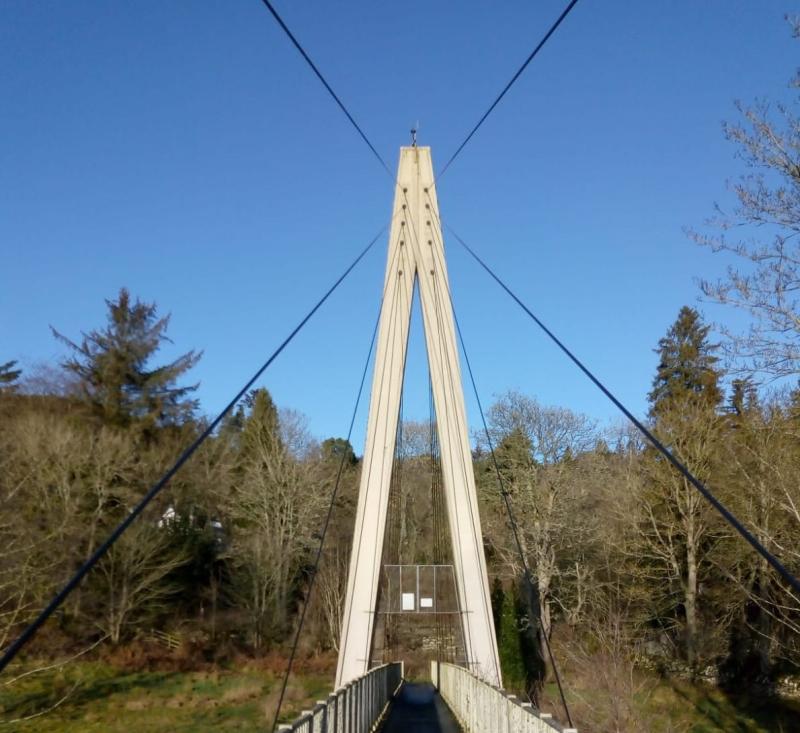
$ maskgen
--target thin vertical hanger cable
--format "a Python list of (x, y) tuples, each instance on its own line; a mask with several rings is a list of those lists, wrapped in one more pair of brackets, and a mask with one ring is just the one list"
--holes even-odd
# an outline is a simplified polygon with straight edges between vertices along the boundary
[(369, 365), (372, 357), (380, 321), (380, 307), (362, 372), (358, 390), (346, 438), (347, 444), (343, 450), (336, 477), (322, 528), (318, 547), (306, 594), (284, 676), (271, 730), (276, 730), (281, 708), (302, 632), (307, 611), (309, 607), (314, 586), (320, 568), (324, 546), (334, 509), (348, 455), (346, 448), (349, 447), (359, 406), (360, 405)]
[[(450, 360), (441, 360), (439, 365), (441, 382), (450, 393), (451, 405), (457, 404), (455, 385), (458, 369), (454, 374)], [(433, 278), (433, 296), (441, 350), (446, 351), (444, 339), (445, 326), (438, 296), (438, 277)], [(463, 455), (461, 451), (452, 447), (453, 431), (447, 431), (451, 454), (459, 456), (458, 466), (464, 481), (472, 470), (471, 455)], [(482, 587), (481, 600), (486, 615), (490, 616), (492, 612), (490, 594), (488, 583)], [(501, 671), (499, 667), (499, 652), (496, 638), (490, 634), (493, 653), (493, 659), (499, 681), (501, 677)], [(411, 234), (420, 253), (422, 252), (422, 239), (411, 218), (410, 223)], [(467, 507), (472, 527), (477, 526), (476, 516), (477, 506), (468, 500)], [(472, 634), (470, 624), (465, 622), (461, 624), (466, 647), (471, 648), (471, 640), (467, 642), (467, 636)], [(479, 537), (474, 537), (476, 556), (481, 556), (484, 551)], [(409, 208), (407, 195), (404, 188), (405, 211)], [(456, 466), (451, 466), (450, 470), (455, 483), (455, 474)], [(446, 272), (446, 268), (442, 264), (437, 266), (442, 273)], [(423, 190), (430, 201), (430, 194), (427, 187)], [(457, 532), (459, 528), (451, 526), (450, 532)], [(449, 288), (446, 286), (446, 294), (449, 298)], [(452, 299), (449, 300), (452, 309)], [(456, 524), (458, 523), (456, 511)]]
[[(351, 605), (346, 604), (342, 620), (340, 644), (340, 649), (347, 646), (349, 642), (349, 632), (353, 610)], [(398, 297), (397, 293), (400, 286), (399, 277), (386, 277), (382, 296), (381, 314), (382, 316), (390, 286), (395, 294), (391, 301), (396, 301)], [(357, 564), (364, 541), (364, 527), (362, 523), (353, 539), (351, 563)], [(385, 363), (382, 372), (373, 374), (373, 380), (377, 380), (377, 387), (379, 392), (389, 388), (389, 381), (386, 377), (387, 369), (390, 373), (394, 357)], [(387, 265), (387, 273), (394, 272), (395, 264), (402, 262), (400, 248), (395, 246), (393, 259)], [(368, 430), (367, 440), (368, 444), (377, 440), (377, 424), (373, 424), (371, 434)], [(371, 462), (367, 472), (367, 481), (373, 468)], [(396, 312), (389, 313), (390, 322), (393, 322)], [(370, 653), (368, 648), (364, 653), (364, 659)], [(364, 468), (362, 464), (362, 483), (364, 479)], [(380, 326), (379, 328), (378, 344), (380, 347)], [(372, 386), (375, 388), (375, 381)], [(367, 640), (368, 645), (371, 640)], [(396, 214), (392, 219), (396, 218)]]
[[(453, 302), (452, 293), (448, 286), (446, 295), (449, 299), (456, 329), (481, 418), (501, 494), (511, 527), (518, 554), (523, 567), (525, 583), (529, 592), (532, 596), (535, 592), (530, 572), (519, 536), (518, 526), (516, 520), (497, 460), (473, 372)], [(542, 632), (542, 636), (554, 675), (561, 700), (569, 725), (573, 726), (571, 716), (562, 684), (558, 667), (549, 640), (541, 622), (541, 618), (537, 618)], [(431, 211), (434, 210), (429, 192), (425, 191), (431, 206)], [(441, 219), (436, 222), (441, 229)], [(439, 263), (439, 267), (443, 267), (443, 263)]]
[[(520, 541), (518, 525), (510, 501), (510, 496), (505, 486), (496, 456), (471, 365), (457, 317), (453, 309), (454, 319), (466, 365), (475, 396), (492, 461), (496, 474), (499, 489), (504, 502), (506, 511), (511, 527), (518, 554), (522, 563), (525, 582), (531, 597), (535, 597), (535, 591), (529, 567)], [(540, 615), (536, 615), (557, 685), (562, 704), (570, 727), (573, 725), (558, 669), (547, 633), (543, 626)]]

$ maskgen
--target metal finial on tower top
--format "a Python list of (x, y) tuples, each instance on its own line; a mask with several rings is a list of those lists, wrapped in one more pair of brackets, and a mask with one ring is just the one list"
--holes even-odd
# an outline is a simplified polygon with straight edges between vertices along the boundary
[(417, 146), (417, 142), (418, 122), (415, 127), (410, 130), (412, 138), (412, 147), (416, 147)]

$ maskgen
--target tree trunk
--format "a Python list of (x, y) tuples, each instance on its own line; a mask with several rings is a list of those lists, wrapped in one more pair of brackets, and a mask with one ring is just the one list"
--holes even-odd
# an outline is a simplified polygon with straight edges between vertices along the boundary
[(219, 582), (216, 568), (212, 568), (210, 580), (211, 609), (210, 618), (210, 635), (212, 643), (216, 641), (217, 610), (218, 606)]
[(694, 530), (694, 516), (689, 512), (688, 523), (686, 557), (687, 571), (684, 602), (686, 619), (685, 640), (686, 657), (691, 670), (695, 672), (696, 656), (697, 618), (697, 555), (696, 538)]
[(551, 579), (550, 574), (544, 570), (544, 564), (542, 563), (537, 568), (537, 582), (539, 598), (540, 614), (540, 618), (543, 632), (549, 640), (551, 634), (551, 620), (550, 595), (550, 585)]
[(771, 618), (765, 609), (770, 602), (767, 591), (770, 570), (765, 559), (760, 559), (758, 567), (758, 595), (759, 599), (757, 617), (755, 625), (757, 631), (755, 645), (758, 657), (759, 671), (761, 676), (767, 677), (771, 669), (771, 655), (772, 627)]

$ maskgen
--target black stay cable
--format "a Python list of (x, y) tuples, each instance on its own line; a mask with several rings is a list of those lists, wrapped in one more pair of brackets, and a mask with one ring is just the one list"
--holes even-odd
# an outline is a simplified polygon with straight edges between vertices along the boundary
[(463, 247), (556, 345), (603, 393), (645, 437), (674, 467), (711, 505), (723, 518), (764, 559), (770, 564), (773, 568), (796, 592), (800, 594), (800, 582), (732, 513), (650, 430), (627, 409), (620, 401), (544, 324), (511, 290), (467, 244), (449, 225), (448, 229)]
[[(523, 575), (529, 596), (528, 605), (531, 599), (536, 598), (536, 590), (532, 579), (530, 569), (520, 539), (518, 525), (502, 475), (496, 456), (492, 439), (490, 434), (463, 336), (458, 319), (453, 305), (453, 316), (462, 350), (486, 437), (499, 489), (505, 505), (518, 555), (523, 567)], [(558, 669), (547, 633), (542, 623), (541, 615), (537, 613), (537, 620), (555, 679), (564, 710), (569, 726), (573, 726), (572, 720)]]
[(543, 47), (574, 7), (579, 0), (571, 0), (568, 5), (514, 75), (463, 141), (437, 175), (437, 180), (441, 177), (458, 156), (484, 122)]
[[(315, 582), (319, 571), (325, 541), (333, 513), (342, 477), (348, 456), (346, 446), (342, 454), (324, 522), (321, 530), (319, 543), (312, 572), (310, 576), (308, 588), (296, 631), (290, 655), (282, 682), (281, 690), (273, 720), (271, 731), (276, 730), (281, 709), (305, 620)], [(380, 307), (379, 312), (372, 335), (369, 348), (362, 373), (355, 403), (351, 417), (346, 440), (349, 447), (365, 382), (377, 335), (380, 319)]]
[(7, 666), (74, 589), (99, 561), (152, 500), (212, 433), (223, 419), (295, 337), (317, 311), (363, 258), (385, 231), (385, 225), (355, 259), (244, 386), (228, 404), (179, 457), (173, 466), (153, 486), (110, 535), (83, 564), (69, 581), (40, 613), (37, 617), (8, 648), (0, 660), (0, 673)]
[(367, 137), (339, 97), (334, 91), (307, 53), (288, 27), (269, 0), (261, 0), (265, 6), (320, 81), (350, 122), (365, 143), (390, 177), (395, 179), (387, 164)]

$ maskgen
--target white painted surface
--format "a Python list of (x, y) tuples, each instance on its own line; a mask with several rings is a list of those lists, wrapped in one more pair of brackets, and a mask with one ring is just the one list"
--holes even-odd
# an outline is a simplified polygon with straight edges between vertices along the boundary
[(426, 147), (405, 147), (401, 149), (396, 189), (365, 447), (337, 670), (337, 687), (364, 674), (369, 666), (391, 473), (408, 336), (414, 280), (418, 278), (425, 334), (437, 419), (444, 490), (453, 548), (454, 572), (469, 669), (493, 685), (501, 683), (466, 418), (460, 370), (430, 149)]
[(445, 702), (457, 719), (466, 733), (497, 733), (501, 731), (512, 731), (516, 733), (577, 733), (576, 728), (564, 728), (552, 721), (552, 716), (539, 711), (529, 704), (520, 702), (517, 698), (473, 675), (463, 668), (451, 664), (431, 661), (431, 680)]
[(363, 733), (374, 730), (385, 714), (403, 679), (403, 663), (392, 663), (373, 669), (366, 675), (335, 691), (324, 701), (319, 701), (312, 710), (305, 711), (292, 723), (278, 726), (279, 731), (291, 731), (295, 733)]

